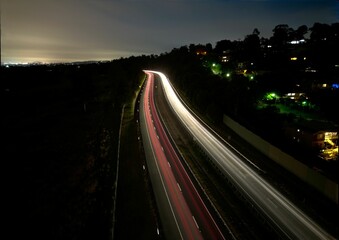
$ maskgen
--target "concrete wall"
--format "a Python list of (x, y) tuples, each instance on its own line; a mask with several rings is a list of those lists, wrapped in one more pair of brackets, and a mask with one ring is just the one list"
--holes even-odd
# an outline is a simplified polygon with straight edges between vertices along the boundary
[(338, 183), (334, 182), (323, 175), (310, 168), (279, 149), (268, 142), (264, 140), (250, 131), (227, 116), (225, 114), (223, 117), (223, 122), (240, 136), (268, 157), (273, 160), (286, 169), (294, 174), (302, 180), (312, 186), (331, 200), (338, 204)]

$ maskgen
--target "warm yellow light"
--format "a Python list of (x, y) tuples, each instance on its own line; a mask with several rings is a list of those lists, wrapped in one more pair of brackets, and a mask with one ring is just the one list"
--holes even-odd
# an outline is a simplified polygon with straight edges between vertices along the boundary
[(290, 60), (292, 61), (296, 61), (297, 59), (297, 57), (291, 57)]

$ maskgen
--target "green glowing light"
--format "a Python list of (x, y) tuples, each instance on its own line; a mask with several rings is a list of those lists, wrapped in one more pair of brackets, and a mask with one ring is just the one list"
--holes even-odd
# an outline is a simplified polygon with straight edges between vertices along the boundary
[(267, 100), (275, 100), (279, 99), (279, 97), (276, 93), (272, 92), (268, 93), (267, 93), (264, 98)]

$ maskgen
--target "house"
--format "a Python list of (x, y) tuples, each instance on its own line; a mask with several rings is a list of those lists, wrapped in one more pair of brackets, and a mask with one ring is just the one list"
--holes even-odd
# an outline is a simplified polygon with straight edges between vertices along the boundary
[(285, 135), (288, 139), (301, 146), (318, 152), (320, 157), (326, 160), (338, 160), (338, 127), (329, 122), (312, 120), (299, 120), (291, 124), (285, 128)]

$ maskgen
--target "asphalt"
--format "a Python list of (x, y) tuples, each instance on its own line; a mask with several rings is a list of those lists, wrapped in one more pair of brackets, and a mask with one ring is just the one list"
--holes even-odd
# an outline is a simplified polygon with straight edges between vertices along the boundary
[[(259, 221), (256, 220), (256, 216), (251, 215), (243, 211), (243, 205), (239, 203), (236, 194), (226, 193), (228, 194), (220, 194), (220, 189), (226, 188), (227, 182), (223, 180), (216, 181), (217, 178), (215, 173), (206, 173), (206, 169), (214, 171), (206, 162), (205, 158), (196, 147), (193, 140), (175, 116), (163, 96), (162, 88), (157, 87), (155, 92), (156, 104), (165, 123), (177, 145), (184, 153), (186, 161), (196, 173), (201, 174), (198, 177), (206, 188), (205, 190), (211, 194), (211, 197), (224, 218), (225, 222), (231, 224), (230, 226), (241, 239), (252, 238), (263, 236), (267, 237), (271, 232), (266, 230)], [(338, 219), (336, 215), (339, 207), (332, 204), (308, 187), (287, 171), (283, 170), (269, 159), (265, 158), (246, 142), (240, 138), (233, 132), (223, 126), (214, 126), (214, 129), (226, 139), (252, 159), (261, 159), (255, 162), (268, 172), (264, 177), (274, 184), (279, 190), (287, 195), (295, 203), (312, 216), (322, 223), (322, 225), (331, 232), (337, 232), (336, 224)], [(247, 226), (245, 230), (244, 226)]]

